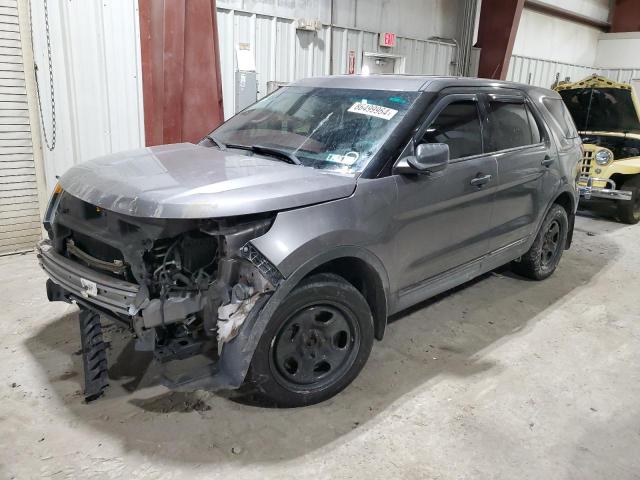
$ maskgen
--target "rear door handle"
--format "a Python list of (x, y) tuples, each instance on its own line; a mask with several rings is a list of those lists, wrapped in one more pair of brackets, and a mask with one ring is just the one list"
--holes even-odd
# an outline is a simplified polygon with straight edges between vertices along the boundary
[(480, 187), (490, 181), (492, 177), (492, 175), (488, 174), (489, 175), (479, 176), (474, 177), (476, 178), (471, 179), (470, 183), (472, 186), (476, 186)]
[(546, 167), (550, 166), (554, 161), (554, 159), (548, 155), (545, 155), (544, 159), (542, 160), (541, 164)]

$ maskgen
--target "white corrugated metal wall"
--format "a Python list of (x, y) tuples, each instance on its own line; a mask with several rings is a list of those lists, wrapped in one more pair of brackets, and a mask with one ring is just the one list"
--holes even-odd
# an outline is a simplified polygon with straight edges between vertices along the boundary
[(611, 79), (615, 81), (628, 83), (633, 79), (640, 79), (640, 67), (636, 69), (605, 69), (597, 67), (592, 67), (548, 60), (539, 59), (517, 55), (513, 55), (510, 62), (507, 80), (549, 88), (550, 88), (555, 81), (558, 74), (561, 81), (568, 77), (573, 82), (581, 80), (586, 77), (595, 73)]
[(0, 254), (16, 252), (32, 248), (40, 236), (40, 217), (35, 164), (29, 114), (17, 0), (0, 0)]
[[(46, 175), (49, 188), (55, 183), (55, 177), (75, 163), (115, 151), (137, 148), (144, 145), (144, 132), (137, 0), (105, 0), (98, 2), (71, 2), (64, 0), (49, 0), (49, 10), (57, 111), (58, 144), (54, 152), (45, 152)], [(235, 94), (236, 46), (241, 43), (249, 44), (254, 51), (260, 96), (266, 93), (268, 81), (289, 82), (306, 76), (345, 73), (349, 50), (356, 52), (356, 71), (360, 69), (363, 52), (379, 52), (378, 33), (350, 27), (328, 26), (329, 2), (246, 2), (238, 0), (224, 0), (218, 11), (218, 21), (223, 89), (226, 117), (232, 116)], [(397, 46), (383, 52), (405, 56), (405, 73), (436, 74), (451, 74), (457, 48), (452, 44), (405, 37), (398, 35)], [(509, 71), (509, 79), (548, 87), (555, 79), (556, 71), (563, 78), (579, 79), (599, 69), (514, 55)], [(33, 1), (34, 43), (35, 56), (43, 82), (43, 106), (45, 127), (50, 133), (52, 125), (50, 97), (46, 83), (47, 59), (43, 1)], [(296, 30), (295, 19), (300, 17), (317, 18), (323, 22), (320, 31)], [(607, 72), (617, 78), (626, 79), (635, 75), (631, 70)], [(243, 10), (253, 5), (259, 13)]]
[(631, 83), (632, 80), (636, 80), (640, 79), (640, 67), (633, 69), (624, 68), (620, 69), (599, 69), (599, 73), (604, 76), (610, 79), (618, 82), (627, 83)]
[[(56, 109), (57, 143), (54, 152), (44, 151), (44, 161), (48, 188), (52, 189), (56, 177), (76, 163), (113, 152), (144, 146), (144, 131), (138, 13), (137, 0), (70, 1), (66, 0), (49, 0), (49, 22), (51, 37)], [(47, 76), (47, 55), (43, 0), (32, 1), (35, 61), (39, 68), (45, 129), (50, 133), (52, 128), (51, 101)]]
[(378, 45), (378, 33), (344, 28), (334, 27), (333, 46), (333, 74), (342, 74), (346, 73), (348, 51), (353, 49), (356, 53), (356, 73), (360, 73), (362, 55), (366, 52), (381, 52), (401, 56), (405, 58), (405, 73), (410, 74), (452, 75), (453, 69), (452, 63), (456, 57), (456, 48), (454, 44), (402, 37), (397, 37), (396, 46), (392, 48), (385, 48), (383, 52)]
[(236, 46), (240, 44), (249, 45), (254, 52), (258, 83), (259, 97), (267, 93), (267, 82), (274, 80), (284, 82), (289, 82), (306, 76), (321, 75), (328, 69), (326, 45), (327, 28), (317, 32), (302, 32), (298, 36), (293, 19), (262, 15), (236, 10), (218, 9), (218, 28), (220, 43), (220, 57), (225, 119), (234, 114), (236, 55)]
[[(218, 8), (218, 23), (225, 118), (232, 116), (235, 96), (236, 47), (240, 44), (248, 45), (254, 53), (258, 83), (258, 98), (266, 94), (268, 81), (290, 82), (304, 77), (347, 73), (348, 51), (353, 50), (356, 55), (356, 73), (360, 72), (362, 56), (366, 52), (379, 52), (383, 50), (378, 45), (378, 33), (350, 28), (334, 27), (332, 36), (330, 25), (323, 24), (319, 31), (297, 30), (295, 19), (278, 16), (265, 15), (235, 9)], [(456, 55), (456, 47), (448, 43), (402, 37), (398, 36), (395, 48), (384, 48), (384, 53), (405, 56), (405, 73), (448, 75), (452, 73), (452, 64)], [(329, 65), (332, 56), (333, 68)]]
[(558, 74), (561, 81), (568, 77), (573, 81), (579, 80), (599, 71), (597, 68), (560, 62), (549, 60), (544, 60), (516, 55), (512, 55), (510, 63), (507, 78), (507, 80), (549, 88), (556, 80), (556, 75)]

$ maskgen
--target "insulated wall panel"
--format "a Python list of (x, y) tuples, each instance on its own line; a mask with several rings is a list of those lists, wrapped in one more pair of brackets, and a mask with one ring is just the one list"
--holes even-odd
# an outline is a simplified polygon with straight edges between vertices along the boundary
[(562, 81), (568, 78), (572, 82), (578, 81), (590, 75), (595, 74), (602, 75), (615, 81), (629, 83), (631, 80), (640, 78), (640, 66), (635, 69), (605, 69), (595, 66), (591, 66), (580, 65), (513, 55), (511, 58), (507, 80), (549, 88), (553, 85), (557, 76)]
[(578, 81), (594, 73), (600, 73), (599, 69), (592, 67), (539, 59), (514, 55), (511, 59), (507, 76), (507, 80), (549, 88), (556, 80), (556, 75), (561, 80), (568, 78), (572, 81)]
[[(138, 0), (66, 1), (48, 0), (49, 26), (51, 42), (56, 113), (57, 143), (53, 152), (44, 149), (44, 163), (48, 189), (52, 188), (58, 176), (79, 162), (118, 151), (144, 147), (144, 137), (138, 8)], [(32, 0), (34, 43), (34, 53), (41, 89), (45, 131), (51, 136), (52, 122), (51, 93), (49, 88), (47, 47), (44, 2)]]
[[(456, 56), (456, 48), (454, 44), (398, 36), (396, 46), (392, 48), (378, 47), (378, 33), (351, 28), (331, 27), (323, 22), (318, 30), (296, 29), (296, 19), (287, 17), (269, 15), (270, 11), (279, 15), (286, 14), (287, 10), (266, 8), (266, 3), (259, 8), (256, 4), (251, 11), (218, 7), (218, 27), (223, 95), (226, 119), (232, 116), (235, 96), (235, 71), (238, 67), (237, 52), (239, 48), (249, 49), (254, 60), (258, 83), (258, 98), (266, 95), (268, 82), (290, 82), (306, 77), (347, 73), (350, 52), (354, 52), (356, 73), (360, 73), (364, 53), (384, 53), (404, 57), (405, 73), (445, 75), (452, 75)], [(248, 1), (220, 2), (220, 5), (249, 9)]]
[(601, 69), (599, 73), (604, 76), (618, 82), (629, 83), (633, 80), (640, 80), (640, 67), (635, 69)]

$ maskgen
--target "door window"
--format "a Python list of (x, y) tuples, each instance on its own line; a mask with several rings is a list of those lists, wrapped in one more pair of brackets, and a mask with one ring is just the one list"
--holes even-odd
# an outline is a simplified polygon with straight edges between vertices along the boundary
[(480, 119), (476, 102), (471, 100), (453, 102), (445, 107), (427, 129), (423, 137), (422, 141), (426, 143), (443, 143), (448, 145), (450, 150), (450, 160), (482, 154), (482, 137)]
[(500, 101), (490, 101), (488, 113), (488, 127), (485, 138), (486, 152), (493, 152), (540, 143), (541, 139), (540, 130), (532, 114), (526, 104), (521, 102), (515, 103)]

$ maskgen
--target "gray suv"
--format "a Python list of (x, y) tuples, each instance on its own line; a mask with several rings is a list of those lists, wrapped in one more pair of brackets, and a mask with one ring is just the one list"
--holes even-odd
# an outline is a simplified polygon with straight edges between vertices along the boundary
[(548, 99), (563, 105), (554, 91), (506, 82), (460, 78), (382, 75), (311, 78), (284, 87), (228, 120), (196, 145), (188, 143), (152, 147), (98, 158), (73, 167), (61, 177), (50, 202), (44, 224), (50, 238), (39, 244), (39, 260), (47, 275), (48, 300), (76, 303), (79, 307), (87, 400), (99, 397), (107, 384), (107, 361), (100, 320), (119, 322), (135, 333), (136, 348), (154, 352), (162, 383), (176, 390), (240, 388), (278, 406), (299, 406), (323, 401), (345, 388), (363, 368), (375, 339), (383, 339), (388, 316), (509, 262), (520, 275), (541, 281), (552, 274), (571, 240), (577, 200), (576, 181), (581, 154), (580, 139), (566, 138), (568, 115), (556, 115), (547, 108)]

